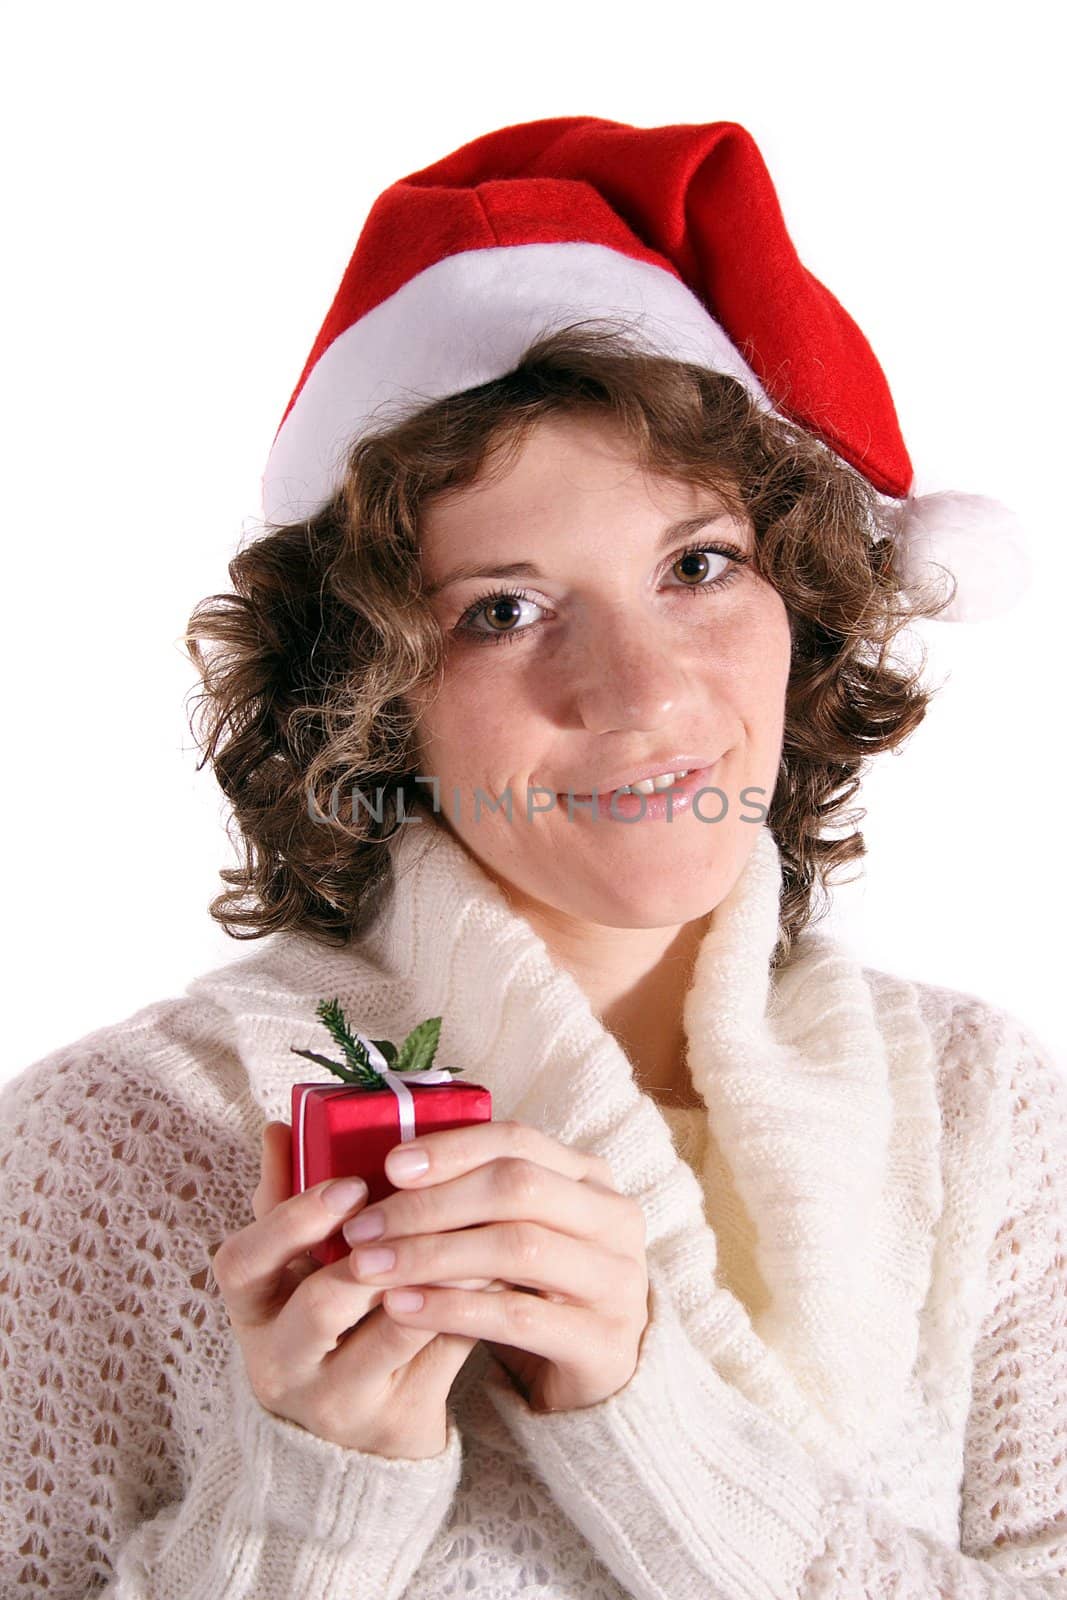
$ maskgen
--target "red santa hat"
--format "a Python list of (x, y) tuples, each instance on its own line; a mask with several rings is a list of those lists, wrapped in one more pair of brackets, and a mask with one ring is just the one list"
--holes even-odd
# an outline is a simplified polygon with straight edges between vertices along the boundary
[(506, 375), (538, 337), (576, 319), (623, 319), (647, 349), (732, 375), (762, 407), (807, 429), (873, 484), (889, 511), (908, 589), (917, 588), (944, 566), (959, 583), (944, 620), (978, 620), (1005, 612), (1023, 592), (1029, 576), (1023, 531), (1013, 512), (995, 500), (961, 493), (912, 494), (914, 474), (885, 376), (864, 334), (832, 294), (803, 266), (790, 239), (771, 177), (752, 136), (734, 121), (644, 128), (593, 117), (559, 117), (513, 125), (486, 134), (389, 186), (374, 203), (278, 428), (262, 480), (264, 517), (273, 524), (303, 520), (325, 506), (341, 485), (348, 449), (358, 437), (383, 430), (430, 402)]

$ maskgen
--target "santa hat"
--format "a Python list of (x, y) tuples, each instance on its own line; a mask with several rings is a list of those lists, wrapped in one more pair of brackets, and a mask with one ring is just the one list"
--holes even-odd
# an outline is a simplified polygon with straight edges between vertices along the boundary
[(386, 188), (373, 205), (273, 441), (262, 483), (264, 517), (273, 524), (304, 520), (326, 505), (341, 485), (348, 450), (357, 438), (384, 430), (430, 402), (506, 375), (538, 337), (576, 319), (623, 318), (647, 349), (738, 378), (761, 407), (813, 433), (872, 484), (890, 516), (908, 590), (918, 592), (931, 577), (940, 593), (946, 567), (959, 585), (944, 620), (978, 620), (1005, 612), (1023, 592), (1030, 577), (1021, 525), (998, 501), (962, 493), (913, 494), (914, 473), (885, 376), (864, 334), (834, 296), (802, 265), (788, 233), (772, 181), (752, 135), (733, 121), (643, 128), (592, 117), (558, 117), (509, 126), (484, 135)]

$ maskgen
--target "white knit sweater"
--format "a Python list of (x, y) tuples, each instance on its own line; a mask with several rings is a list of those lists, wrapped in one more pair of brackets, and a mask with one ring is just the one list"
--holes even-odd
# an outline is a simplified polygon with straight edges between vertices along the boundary
[[(691, 1115), (660, 1112), (574, 981), (451, 834), (428, 821), (403, 828), (393, 845), (399, 878), (370, 933), (345, 952), (278, 934), (210, 976), (25, 1068), (0, 1094), (0, 1595), (80, 1600), (94, 1592), (131, 1600), (502, 1599), (770, 1600), (867, 1597), (1029, 1600), (1067, 1594), (1067, 1083), (1034, 1036), (1009, 1014), (967, 995), (858, 966), (832, 939), (808, 931), (782, 971), (768, 971), (779, 919), (780, 861), (763, 826), (739, 882), (710, 919), (684, 1009), (690, 1072), (708, 1110), (697, 1173), (675, 1151)], [(208, 1259), (221, 1237), (250, 1221), (263, 1121), (289, 1118), (289, 1087), (309, 1072), (289, 1045), (327, 1046), (314, 1004), (334, 994), (368, 1034), (398, 1039), (425, 1016), (444, 1017), (438, 1059), (492, 1090), (496, 1118), (518, 1118), (608, 1158), (619, 1189), (638, 1197), (646, 1213), (652, 1312), (632, 1379), (611, 1398), (579, 1411), (535, 1414), (481, 1343), (451, 1388), (446, 1449), (428, 1460), (393, 1460), (328, 1443), (261, 1408), (250, 1389)]]

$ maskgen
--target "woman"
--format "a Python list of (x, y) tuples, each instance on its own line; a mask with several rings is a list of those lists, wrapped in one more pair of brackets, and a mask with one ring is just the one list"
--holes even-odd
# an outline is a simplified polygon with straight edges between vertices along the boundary
[[(116, 1595), (551, 1596), (1053, 1596), (1067, 1577), (1066, 1089), (1047, 1053), (1020, 1021), (975, 997), (860, 966), (815, 926), (829, 873), (864, 853), (850, 803), (869, 755), (899, 747), (923, 716), (929, 694), (890, 652), (909, 616), (945, 614), (945, 600), (917, 582), (892, 495), (909, 473), (869, 346), (794, 260), (794, 290), (837, 320), (819, 369), (864, 396), (828, 447), (799, 349), (787, 418), (714, 325), (700, 361), (568, 318), (472, 383), (455, 376), (493, 363), (492, 306), (527, 306), (526, 264), (557, 295), (542, 238), (511, 244), (500, 183), (538, 148), (551, 171), (547, 211), (567, 215), (567, 307), (624, 263), (610, 305), (657, 284), (660, 340), (682, 310), (673, 278), (574, 220), (567, 174), (644, 171), (664, 206), (677, 130), (628, 130), (638, 149), (593, 119), (564, 119), (493, 134), (405, 182), (417, 208), (442, 202), (449, 246), (384, 299), (356, 293), (398, 193), (373, 213), (275, 443), (264, 486), (269, 528), (230, 564), (234, 593), (201, 603), (188, 634), (203, 680), (203, 748), (232, 806), (245, 857), (211, 910), (236, 937), (267, 937), (259, 950), (30, 1067), (4, 1091), (4, 1594)], [(395, 1040), (428, 1015), (443, 1016), (440, 1058), (493, 1091), (494, 1121), (399, 1141), (386, 1166), (396, 1192), (372, 1208), (337, 1184), (289, 1193), (291, 1048), (318, 1042), (315, 1003), (335, 994), (361, 1031)], [(685, 134), (702, 158), (671, 169), (702, 217), (730, 218), (730, 200), (762, 201), (774, 284), (790, 276), (766, 175), (744, 130), (715, 123)], [(460, 327), (451, 378), (399, 372), (407, 414), (370, 429), (374, 349), (397, 365), (394, 314), (435, 353), (441, 327)], [(455, 218), (469, 196), (498, 241), (456, 250)], [(305, 1254), (342, 1223), (354, 1253), (320, 1269)], [(735, 330), (744, 318), (729, 290), (729, 228), (715, 270)], [(461, 303), (481, 306), (463, 345)]]

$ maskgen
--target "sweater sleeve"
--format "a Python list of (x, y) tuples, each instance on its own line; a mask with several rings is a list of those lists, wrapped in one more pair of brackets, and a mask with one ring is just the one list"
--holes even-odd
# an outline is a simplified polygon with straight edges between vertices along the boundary
[(209, 1246), (241, 1222), (252, 1187), (241, 1140), (219, 1137), (164, 1084), (125, 1076), (113, 1065), (69, 1050), (5, 1085), (0, 1097), (0, 1592), (8, 1600), (47, 1594), (55, 1600), (82, 1600), (91, 1593), (131, 1600), (282, 1600), (303, 1593), (334, 1600), (398, 1600), (450, 1507), (461, 1469), (461, 1436), (450, 1413), (444, 1450), (432, 1458), (391, 1458), (340, 1446), (266, 1410), (253, 1392), (225, 1311), (207, 1290)]
[(637, 1368), (626, 1386), (597, 1405), (568, 1412), (534, 1413), (498, 1362), (491, 1363), (488, 1392), (553, 1496), (635, 1600), (850, 1600), (859, 1595), (913, 1600), (1054, 1600), (1067, 1590), (1067, 1081), (1023, 1029), (1011, 1087), (1013, 1114), (1008, 1208), (989, 1262), (987, 1308), (975, 1354), (963, 1478), (958, 1549), (912, 1529), (807, 1452), (785, 1429), (720, 1377), (689, 1341), (669, 1296), (654, 1278)]

